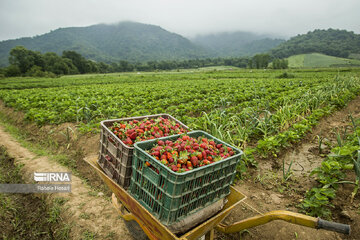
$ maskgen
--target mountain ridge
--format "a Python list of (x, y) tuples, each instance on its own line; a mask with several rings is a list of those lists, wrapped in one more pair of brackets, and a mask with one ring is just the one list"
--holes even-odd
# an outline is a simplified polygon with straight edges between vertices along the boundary
[(360, 35), (344, 30), (337, 30), (331, 29), (310, 31), (305, 34), (299, 34), (286, 41), (275, 36), (241, 31), (199, 35), (195, 37), (188, 39), (176, 33), (170, 32), (159, 26), (128, 21), (111, 24), (98, 24), (85, 27), (74, 27), (60, 28), (41, 35), (1, 41), (0, 46), (0, 67), (8, 66), (9, 51), (16, 46), (22, 46), (33, 51), (38, 51), (42, 53), (51, 52), (61, 55), (63, 51), (76, 51), (87, 59), (99, 62), (112, 63), (124, 60), (129, 62), (138, 63), (150, 61), (166, 61), (213, 58), (233, 58), (250, 57), (260, 53), (268, 53), (275, 58), (284, 58), (298, 54), (318, 52), (332, 56), (347, 57), (360, 55)]
[(108, 63), (123, 60), (137, 62), (135, 61), (164, 60), (173, 60), (205, 57), (209, 56), (206, 50), (178, 34), (169, 32), (159, 26), (126, 21), (115, 24), (99, 24), (86, 27), (78, 27), (60, 28), (45, 34), (36, 36), (4, 41), (0, 42), (0, 65), (6, 65), (9, 51), (14, 47), (20, 45), (34, 51), (47, 52), (54, 52), (61, 55), (62, 51), (66, 51), (70, 50), (78, 52), (85, 57), (97, 61), (103, 61)]

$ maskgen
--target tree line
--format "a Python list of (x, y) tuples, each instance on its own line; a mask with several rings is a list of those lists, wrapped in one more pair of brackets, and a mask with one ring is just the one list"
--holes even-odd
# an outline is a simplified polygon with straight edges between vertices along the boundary
[(74, 51), (63, 51), (62, 55), (60, 56), (52, 52), (48, 52), (44, 54), (37, 51), (32, 51), (22, 46), (18, 46), (11, 49), (9, 56), (9, 66), (0, 70), (0, 74), (7, 77), (22, 76), (47, 77), (54, 77), (60, 75), (66, 75), (92, 73), (103, 73), (120, 72), (143, 71), (167, 70), (178, 69), (185, 69), (225, 65), (243, 68), (268, 68), (271, 61), (273, 61), (272, 68), (287, 68), (287, 60), (274, 59), (268, 54), (258, 54), (253, 57), (229, 58), (217, 58), (195, 59), (176, 61), (172, 60), (150, 61), (142, 63), (136, 62), (121, 61), (112, 63), (97, 62), (85, 59), (82, 55)]

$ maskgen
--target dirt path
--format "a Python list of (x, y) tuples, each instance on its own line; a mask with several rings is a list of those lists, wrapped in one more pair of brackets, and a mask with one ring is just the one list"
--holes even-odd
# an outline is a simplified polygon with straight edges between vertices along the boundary
[[(65, 221), (73, 223), (73, 226), (70, 235), (72, 239), (80, 239), (87, 236), (95, 235), (96, 239), (133, 239), (123, 220), (119, 216), (109, 201), (100, 196), (93, 196), (92, 191), (87, 185), (83, 184), (81, 179), (72, 175), (71, 183), (72, 193), (53, 194), (49, 197), (63, 197), (68, 200), (65, 205)], [(15, 158), (16, 163), (20, 163), (24, 164), (23, 170), (24, 178), (29, 183), (33, 182), (33, 174), (35, 171), (40, 172), (58, 172), (56, 171), (68, 172), (69, 170), (55, 162), (50, 160), (46, 157), (39, 157), (20, 145), (9, 133), (5, 132), (3, 127), (0, 125), (0, 145), (5, 146), (9, 155)]]
[(321, 147), (321, 153), (325, 154), (329, 153), (330, 149), (326, 144), (332, 145), (336, 145), (336, 131), (342, 135), (345, 128), (350, 123), (349, 114), (351, 114), (355, 118), (360, 118), (360, 95), (353, 100), (344, 108), (321, 120), (317, 126), (313, 130), (311, 134), (298, 146), (294, 149), (287, 152), (280, 160), (285, 159), (287, 167), (293, 159), (292, 169), (297, 176), (301, 176), (308, 175), (310, 172), (312, 170), (321, 164), (322, 158), (319, 153), (319, 137), (323, 139)]

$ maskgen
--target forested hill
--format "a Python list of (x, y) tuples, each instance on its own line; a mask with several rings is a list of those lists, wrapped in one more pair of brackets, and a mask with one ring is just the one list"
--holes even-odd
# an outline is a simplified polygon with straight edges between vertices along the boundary
[(270, 36), (258, 34), (247, 32), (238, 31), (236, 32), (226, 32), (213, 34), (203, 35), (197, 36), (191, 40), (197, 44), (209, 49), (215, 57), (229, 57), (250, 56), (254, 55), (258, 53), (263, 53), (268, 51), (277, 46), (285, 40), (279, 38), (275, 38)]
[(284, 58), (294, 55), (314, 52), (339, 57), (360, 56), (360, 35), (344, 30), (318, 30), (294, 37), (287, 41), (269, 36), (245, 32), (219, 33), (194, 37), (191, 41), (178, 34), (169, 32), (158, 26), (132, 22), (121, 22), (117, 24), (100, 24), (87, 27), (81, 27), (61, 28), (39, 36), (2, 41), (0, 43), (0, 67), (8, 66), (9, 51), (16, 46), (22, 46), (33, 51), (38, 51), (42, 53), (51, 52), (61, 55), (63, 51), (75, 51), (87, 59), (99, 62), (114, 63), (124, 60), (130, 62), (140, 62), (168, 60), (181, 60), (217, 57), (236, 57), (249, 56), (266, 52), (276, 58)]
[(207, 51), (191, 42), (191, 41), (177, 34), (169, 32), (158, 26), (151, 25), (132, 22), (121, 22), (121, 23), (109, 25), (102, 24), (85, 27), (81, 27), (61, 28), (46, 34), (30, 38), (24, 38), (13, 40), (9, 40), (0, 42), (0, 66), (7, 65), (10, 50), (14, 47), (21, 45), (28, 49), (43, 52), (54, 52), (60, 55), (65, 50), (72, 50), (77, 52), (86, 58), (98, 61), (111, 62), (117, 62), (121, 60), (134, 61), (142, 62), (152, 60), (175, 60), (199, 58), (208, 56)]
[(298, 35), (285, 42), (281, 44), (270, 52), (274, 57), (281, 58), (289, 57), (290, 56), (300, 54), (317, 52), (332, 56), (348, 58), (352, 54), (360, 54), (360, 35), (344, 30), (339, 30), (329, 29), (327, 30), (315, 30), (306, 34)]

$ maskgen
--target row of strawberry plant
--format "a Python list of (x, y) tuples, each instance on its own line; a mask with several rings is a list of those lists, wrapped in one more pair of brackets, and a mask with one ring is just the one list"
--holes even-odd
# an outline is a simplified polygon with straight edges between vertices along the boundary
[[(273, 136), (265, 137), (258, 141), (257, 147), (258, 153), (259, 151), (264, 158), (271, 154), (275, 156), (281, 149), (288, 146), (289, 144), (298, 142), (307, 132), (311, 130), (312, 126), (316, 125), (317, 123), (323, 116), (328, 115), (337, 109), (343, 107), (351, 100), (360, 93), (359, 79), (355, 78), (350, 78), (344, 79), (336, 78), (336, 82), (326, 85), (313, 96), (309, 96), (303, 100), (308, 103), (307, 110), (311, 113), (298, 123), (295, 124), (290, 128), (287, 131), (281, 132)], [(311, 105), (311, 99), (316, 99), (315, 104)]]
[[(345, 139), (338, 139), (338, 146), (334, 147), (331, 152), (321, 164), (322, 165), (311, 172), (311, 175), (316, 175), (316, 179), (319, 185), (307, 191), (304, 201), (299, 206), (303, 211), (312, 216), (316, 216), (330, 218), (331, 214), (331, 208), (334, 207), (330, 201), (336, 197), (336, 192), (340, 184), (352, 184), (355, 186), (350, 198), (352, 202), (358, 191), (360, 178), (360, 118), (356, 121), (351, 117), (353, 129), (353, 133), (345, 137)], [(349, 179), (349, 171), (355, 171), (355, 179)]]
[(191, 80), (187, 79), (182, 81), (174, 80), (141, 82), (141, 84), (128, 83), (101, 85), (95, 84), (84, 86), (74, 86), (40, 89), (36, 88), (20, 90), (0, 90), (0, 96), (7, 105), (26, 112), (26, 118), (40, 124), (95, 120), (107, 118), (131, 116), (154, 113), (167, 112), (182, 118), (186, 122), (196, 121), (201, 112), (208, 112), (214, 109), (226, 108), (230, 112), (237, 112), (239, 108), (243, 108), (255, 106), (262, 109), (269, 103), (274, 102), (278, 103), (286, 96), (293, 96), (292, 100), (317, 84), (325, 84), (326, 79), (314, 79), (302, 80), (304, 87), (299, 87), (299, 80), (259, 79), (247, 80), (241, 79)]
[(96, 75), (62, 78), (57, 81), (64, 81), (64, 86), (52, 79), (46, 81), (38, 88), (32, 88), (42, 80), (20, 79), (25, 86), (28, 80), (28, 86), (21, 90), (11, 89), (0, 90), (0, 97), (6, 105), (25, 112), (26, 119), (42, 124), (50, 123), (55, 124), (66, 122), (78, 122), (93, 123), (105, 119), (153, 114), (166, 112), (174, 116), (192, 127), (210, 132), (213, 135), (240, 147), (245, 147), (250, 139), (258, 141), (256, 150), (265, 157), (270, 154), (275, 155), (282, 148), (293, 142), (299, 141), (321, 117), (332, 112), (337, 107), (342, 107), (359, 92), (360, 80), (351, 73), (343, 73), (341, 77), (334, 77), (334, 72), (329, 71), (323, 72), (297, 72), (297, 78), (289, 79), (276, 79), (278, 71), (260, 72), (251, 73), (243, 71), (231, 72), (183, 73), (167, 73), (140, 75), (135, 74), (113, 75)]
[[(293, 135), (301, 135), (295, 139), (289, 140), (298, 140), (322, 117), (331, 113), (335, 109), (343, 106), (360, 92), (360, 78), (336, 78), (326, 82), (326, 84), (320, 84), (308, 89), (299, 89), (286, 95), (281, 97), (281, 104), (279, 98), (271, 101), (280, 103), (277, 108), (268, 106), (269, 99), (264, 98), (257, 102), (257, 105), (246, 107), (236, 112), (231, 111), (231, 107), (221, 110), (216, 110), (202, 116), (198, 121), (197, 127), (210, 132), (214, 135), (220, 137), (227, 137), (230, 142), (237, 146), (244, 146), (249, 139), (261, 139), (259, 149), (266, 156), (269, 152), (274, 154), (279, 151), (281, 146), (277, 146), (276, 142), (280, 142), (289, 143), (284, 137)], [(302, 125), (305, 125), (305, 131)], [(289, 133), (284, 132), (289, 131)]]

